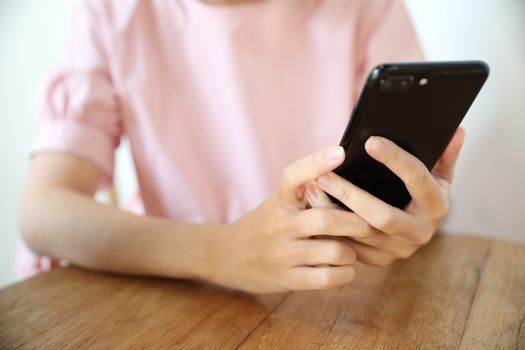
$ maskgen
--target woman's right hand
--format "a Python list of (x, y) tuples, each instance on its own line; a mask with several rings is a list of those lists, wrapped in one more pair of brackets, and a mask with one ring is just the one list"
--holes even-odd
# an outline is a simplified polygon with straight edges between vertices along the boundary
[(340, 165), (344, 159), (344, 150), (338, 146), (324, 149), (288, 165), (284, 171), (279, 189), (256, 209), (235, 223), (223, 226), (216, 234), (210, 234), (207, 246), (207, 270), (204, 274), (205, 280), (227, 287), (257, 293), (284, 292), (292, 290), (323, 289), (337, 287), (350, 282), (355, 274), (353, 265), (356, 259), (356, 254), (348, 245), (335, 239), (322, 236), (348, 236), (350, 232), (361, 231), (352, 226), (363, 224), (346, 211), (330, 208), (306, 208), (305, 188), (318, 177), (331, 171)]

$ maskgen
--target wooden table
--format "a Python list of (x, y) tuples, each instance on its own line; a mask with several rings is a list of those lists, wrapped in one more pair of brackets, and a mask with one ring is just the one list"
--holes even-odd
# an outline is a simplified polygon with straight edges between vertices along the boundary
[(177, 348), (227, 349), (231, 348), (302, 349), (525, 349), (525, 247), (486, 239), (439, 235), (427, 246), (410, 259), (396, 263), (388, 268), (358, 267), (355, 282), (337, 290), (286, 293), (273, 295), (251, 295), (202, 286), (192, 282), (116, 276), (89, 272), (74, 268), (61, 268), (0, 290), (0, 348), (62, 349)]

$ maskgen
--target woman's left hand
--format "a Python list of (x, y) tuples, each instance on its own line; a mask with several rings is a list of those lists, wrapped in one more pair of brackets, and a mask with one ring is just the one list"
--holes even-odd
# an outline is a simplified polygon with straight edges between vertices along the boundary
[(320, 177), (306, 188), (306, 196), (311, 207), (337, 207), (324, 192), (328, 193), (346, 205), (354, 212), (349, 214), (349, 236), (348, 243), (356, 252), (359, 260), (369, 265), (385, 266), (400, 258), (408, 258), (420, 247), (429, 241), (449, 211), (449, 191), (451, 186), (455, 165), (465, 137), (464, 128), (459, 128), (431, 173), (420, 160), (385, 138), (375, 136), (368, 139), (364, 147), (369, 155), (386, 166), (404, 182), (412, 198), (405, 210), (399, 209), (384, 202), (332, 172)]

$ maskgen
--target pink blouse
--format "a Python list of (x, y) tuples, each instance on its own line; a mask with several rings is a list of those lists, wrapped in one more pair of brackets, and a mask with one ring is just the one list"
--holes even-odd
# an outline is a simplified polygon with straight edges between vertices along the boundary
[(31, 153), (56, 152), (75, 155), (87, 159), (101, 168), (107, 181), (111, 181), (114, 168), (114, 153), (123, 135), (129, 139), (146, 214), (199, 223), (229, 223), (256, 207), (275, 189), (285, 165), (318, 149), (339, 142), (364, 79), (373, 66), (386, 61), (421, 60), (422, 53), (402, 0), (268, 0), (232, 6), (209, 5), (199, 0), (88, 0), (83, 2), (73, 21), (69, 40), (62, 60), (45, 79), (38, 100), (39, 127)]

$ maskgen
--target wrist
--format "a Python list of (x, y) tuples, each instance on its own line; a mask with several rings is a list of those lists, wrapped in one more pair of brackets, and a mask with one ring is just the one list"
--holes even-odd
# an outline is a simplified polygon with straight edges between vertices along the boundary
[(170, 256), (169, 260), (170, 270), (170, 277), (179, 278), (196, 279), (211, 282), (215, 282), (221, 257), (225, 255), (223, 247), (226, 242), (225, 235), (230, 225), (221, 225), (195, 224), (178, 222), (173, 225), (172, 232), (170, 232), (171, 242), (169, 245)]
[(225, 274), (225, 269), (228, 265), (228, 261), (232, 258), (231, 254), (235, 254), (232, 247), (232, 241), (234, 234), (234, 224), (225, 224), (221, 225), (201, 225), (199, 236), (200, 253), (198, 259), (199, 263), (195, 270), (196, 278), (208, 282), (222, 285)]

